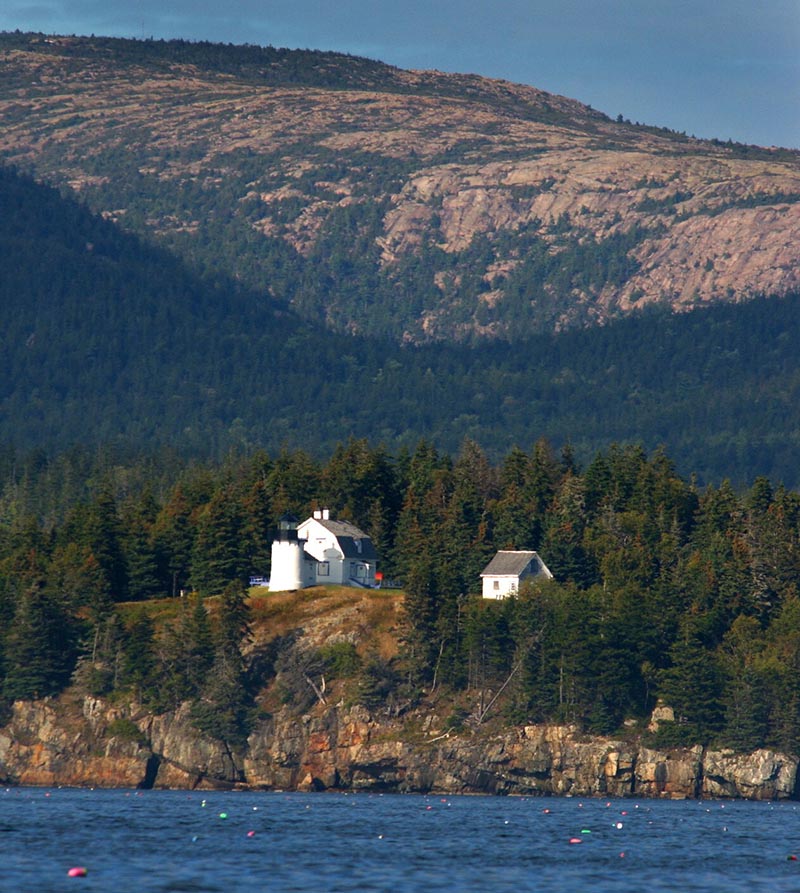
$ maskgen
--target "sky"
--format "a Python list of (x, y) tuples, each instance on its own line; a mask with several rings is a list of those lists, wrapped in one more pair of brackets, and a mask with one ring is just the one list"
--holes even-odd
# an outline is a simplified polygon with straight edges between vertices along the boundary
[(465, 0), (176, 0), (1, 0), (0, 30), (42, 31), (46, 33), (189, 39), (340, 51), (370, 57), (401, 67), (476, 74), (506, 79), (578, 99), (612, 116), (669, 128), (700, 137), (800, 148), (800, 0)]

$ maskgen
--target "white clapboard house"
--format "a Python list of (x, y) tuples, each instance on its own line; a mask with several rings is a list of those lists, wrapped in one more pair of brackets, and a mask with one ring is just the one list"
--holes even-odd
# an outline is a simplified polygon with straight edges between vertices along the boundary
[(272, 544), (271, 557), (271, 574), (268, 585), (270, 591), (296, 590), (329, 583), (355, 587), (372, 588), (380, 585), (376, 576), (377, 556), (371, 538), (350, 522), (332, 520), (327, 509), (315, 510), (312, 517), (298, 524), (296, 518), (286, 514), (280, 521), (278, 533)]
[(554, 577), (536, 551), (516, 551), (504, 550), (498, 551), (481, 573), (483, 598), (496, 599), (505, 599), (518, 591), (522, 582), (526, 580), (540, 579), (545, 580)]

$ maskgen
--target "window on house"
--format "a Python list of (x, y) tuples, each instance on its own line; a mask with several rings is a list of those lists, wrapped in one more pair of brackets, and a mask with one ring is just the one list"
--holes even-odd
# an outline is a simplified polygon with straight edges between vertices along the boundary
[(494, 580), (493, 583), (493, 589), (495, 590), (499, 590), (500, 586), (500, 584), (498, 580)]
[(318, 566), (317, 575), (321, 577), (322, 576), (329, 576), (329, 562), (325, 561), (323, 562), (319, 562)]

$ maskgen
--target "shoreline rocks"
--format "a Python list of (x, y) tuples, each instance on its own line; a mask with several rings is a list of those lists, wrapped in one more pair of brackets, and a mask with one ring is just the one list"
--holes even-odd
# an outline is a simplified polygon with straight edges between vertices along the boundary
[(0, 731), (0, 781), (5, 784), (194, 789), (220, 788), (373, 791), (415, 793), (599, 796), (682, 799), (687, 798), (798, 799), (798, 757), (761, 748), (750, 755), (700, 747), (659, 751), (635, 741), (585, 735), (573, 726), (534, 725), (512, 728), (497, 734), (411, 734), (399, 720), (377, 721), (364, 707), (324, 707), (298, 718), (286, 708), (258, 723), (241, 753), (199, 733), (190, 723), (188, 704), (171, 713), (152, 715), (134, 704), (112, 705), (90, 697), (14, 703), (10, 721)]

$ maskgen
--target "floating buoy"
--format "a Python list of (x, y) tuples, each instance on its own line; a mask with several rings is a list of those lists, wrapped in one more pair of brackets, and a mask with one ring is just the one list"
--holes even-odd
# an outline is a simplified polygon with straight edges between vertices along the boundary
[(623, 827), (623, 823), (621, 822), (617, 822), (615, 825), (616, 829), (621, 830)]
[(548, 808), (546, 808), (542, 810), (543, 814), (551, 814), (551, 810)]
[(247, 832), (247, 837), (250, 838), (254, 837), (255, 835), (255, 831), (253, 830), (251, 830)]
[(582, 839), (577, 837), (574, 837), (569, 840), (570, 845), (571, 844), (580, 844), (582, 843)]
[(85, 877), (87, 874), (87, 869), (84, 867), (74, 867), (69, 869), (67, 873), (69, 877)]
[(788, 862), (789, 861), (798, 861), (798, 859), (797, 855), (792, 854), (787, 857)]
[(222, 819), (227, 819), (228, 816), (226, 812), (222, 812), (219, 814), (219, 818)]

